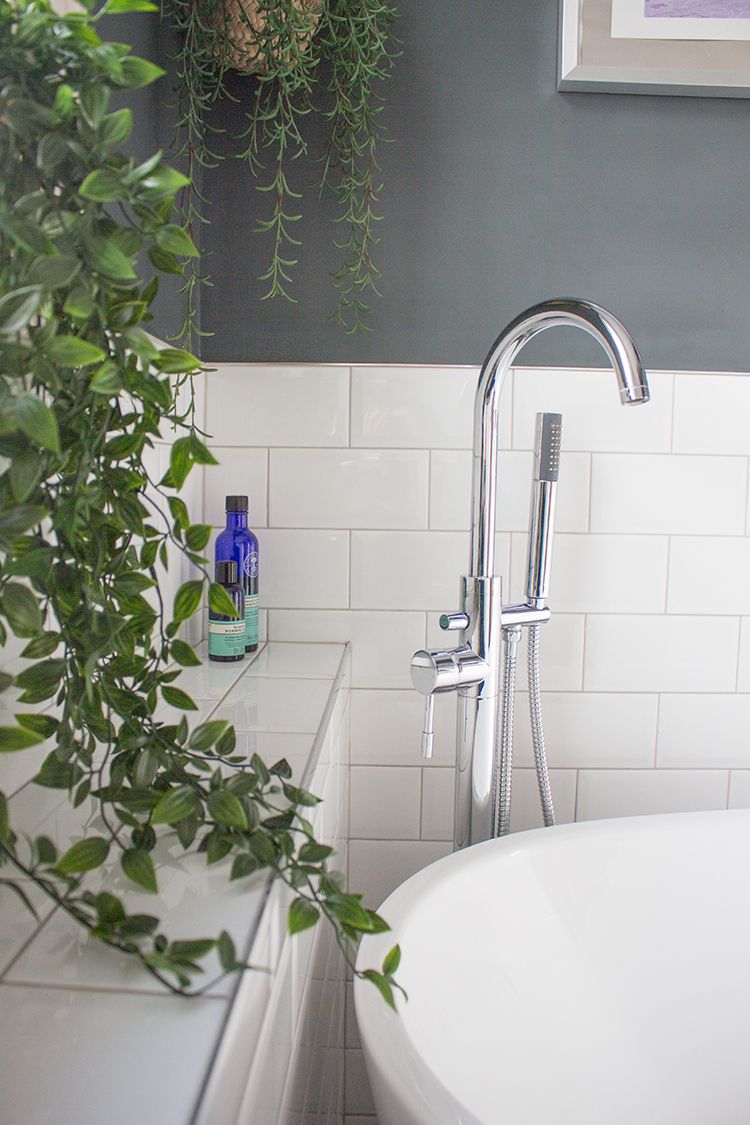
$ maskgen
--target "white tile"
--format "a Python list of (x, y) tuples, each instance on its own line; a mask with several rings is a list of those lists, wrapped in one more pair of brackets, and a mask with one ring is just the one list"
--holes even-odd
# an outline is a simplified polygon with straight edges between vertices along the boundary
[(460, 532), (379, 532), (353, 531), (351, 548), (351, 588), (352, 608), (366, 609), (445, 610), (456, 604), (460, 576), (466, 572), (469, 546), (468, 534)]
[(727, 800), (728, 771), (638, 770), (584, 770), (579, 773), (577, 816), (578, 821), (650, 814), (708, 810), (725, 808)]
[[(668, 537), (664, 536), (650, 536), (563, 534), (554, 536), (550, 588), (550, 604), (554, 612), (575, 613), (632, 613), (635, 606), (643, 613), (659, 613), (664, 610), (667, 578)], [(528, 536), (513, 535), (511, 569), (514, 585), (523, 595), (527, 572)]]
[(750, 769), (748, 770), (733, 770), (730, 775), (730, 780), (729, 799), (728, 806), (730, 809), (739, 808), (743, 809), (750, 808)]
[(275, 527), (364, 528), (418, 529), (427, 527), (429, 452), (412, 450), (309, 450), (275, 449), (270, 451), (269, 523)]
[[(4, 1095), (3, 1125), (27, 1125), (51, 1121), (64, 1125), (106, 1121), (110, 1125), (130, 1125), (134, 1122), (154, 1120), (154, 1091), (158, 1091), (158, 1120), (165, 1123), (189, 1121), (202, 1089), (207, 1053), (220, 1037), (225, 1020), (225, 1006), (214, 999), (143, 995), (2, 985), (3, 1003), (13, 1011), (13, 1018), (3, 1020), (0, 1029), (0, 1051), (6, 1071), (14, 1076), (13, 1089)], [(97, 1081), (82, 1081), (82, 1068), (70, 1060), (86, 1059)], [(123, 1058), (137, 1081), (127, 1081), (124, 1092)], [(40, 1080), (37, 1059), (44, 1058), (44, 1079)]]
[(350, 641), (352, 646), (352, 686), (362, 688), (411, 688), (409, 666), (412, 654), (425, 644), (425, 614), (421, 612), (397, 611), (271, 610), (270, 615), (270, 636), (274, 641)]
[[(578, 768), (651, 767), (654, 761), (658, 699), (657, 695), (562, 692), (544, 692), (542, 697), (543, 717), (547, 757), (551, 767)], [(516, 755), (519, 766), (531, 766), (534, 762), (528, 714), (528, 695), (520, 692), (517, 699), (516, 740)]]
[(207, 431), (224, 445), (253, 446), (344, 446), (348, 439), (348, 406), (349, 368), (333, 366), (294, 366), (219, 364), (217, 370), (207, 375)]
[(594, 454), (592, 462), (591, 530), (598, 532), (722, 535), (743, 534), (745, 527), (747, 467), (744, 459), (732, 457), (633, 455), (610, 455)]
[(197, 653), (204, 660), (201, 665), (187, 668), (175, 669), (180, 671), (180, 676), (174, 683), (197, 700), (217, 700), (223, 698), (233, 685), (248, 669), (248, 657), (236, 663), (224, 663), (209, 661), (205, 645), (197, 646)]
[(349, 886), (358, 893), (362, 893), (368, 906), (377, 908), (393, 890), (413, 874), (451, 852), (452, 846), (448, 842), (406, 841), (385, 841), (353, 840), (349, 849)]
[(326, 679), (299, 679), (267, 678), (247, 676), (242, 679), (215, 711), (211, 717), (229, 721), (239, 730), (277, 731), (291, 733), (317, 733), (331, 690), (331, 681)]
[(435, 733), (433, 758), (426, 762), (421, 758), (420, 742), (424, 712), (424, 697), (413, 689), (409, 691), (353, 690), (351, 694), (351, 760), (353, 765), (454, 765), (455, 755), (456, 698), (455, 693), (447, 693), (436, 701), (434, 713)]
[(741, 622), (741, 627), (737, 683), (737, 691), (750, 692), (750, 617), (744, 617)]
[(437, 840), (452, 841), (455, 797), (455, 769), (434, 768), (422, 770), (422, 813), (420, 837), (424, 840)]
[(693, 537), (674, 537), (671, 542), (669, 564), (669, 590), (667, 608), (669, 613), (696, 613), (733, 614), (750, 613), (750, 538), (697, 536)]
[[(477, 368), (423, 367), (356, 367), (352, 368), (352, 446), (471, 449), (473, 438), (473, 411), (478, 372)], [(509, 422), (510, 382), (503, 393), (501, 443), (509, 446), (510, 427)]]
[(656, 763), (660, 767), (717, 768), (750, 768), (750, 695), (728, 694), (665, 695), (661, 696)]
[(248, 495), (248, 523), (251, 528), (265, 527), (267, 523), (268, 451), (263, 448), (241, 448), (212, 445), (210, 449), (219, 462), (217, 466), (206, 466), (204, 482), (204, 509), (203, 522), (222, 528), (225, 524), (225, 499), (227, 495)]
[[(10, 868), (6, 868), (0, 887), (0, 977), (35, 932), (50, 915), (55, 908), (55, 902), (33, 883), (17, 876)], [(29, 899), (36, 912), (36, 917), (11, 887), (5, 884), (9, 882), (17, 883)]]
[(357, 1113), (367, 1116), (375, 1115), (375, 1108), (370, 1088), (362, 1050), (357, 1049), (348, 1049), (345, 1053), (345, 1074), (346, 1078), (345, 1093), (345, 1106)]
[[(513, 780), (511, 814), (511, 832), (515, 832), (544, 827), (536, 773), (534, 769), (518, 768), (513, 771)], [(551, 769), (549, 774), (556, 824), (571, 823), (575, 818), (576, 770)]]
[(590, 616), (587, 621), (584, 685), (586, 691), (637, 691), (644, 692), (733, 691), (735, 687), (738, 623), (736, 619), (716, 617), (616, 616)]
[[(468, 530), (470, 524), (472, 456), (470, 452), (433, 450), (431, 454), (430, 493), (430, 528), (444, 530)], [(498, 468), (497, 503), (497, 528), (502, 531), (528, 529), (529, 521), (533, 454), (525, 451), (501, 451)], [(590, 458), (588, 454), (564, 452), (562, 456), (561, 475), (557, 494), (556, 527), (558, 531), (585, 531), (588, 527)]]
[(418, 839), (420, 835), (421, 768), (352, 766), (350, 776), (350, 837), (354, 839), (397, 840)]
[(514, 416), (513, 445), (516, 449), (533, 449), (536, 412), (551, 411), (563, 413), (563, 448), (567, 450), (600, 451), (666, 451), (670, 450), (672, 409), (672, 374), (648, 373), (652, 400), (644, 405), (623, 407), (620, 403), (615, 374), (609, 369), (552, 369), (522, 368), (515, 371), (513, 412)]
[(344, 608), (348, 605), (349, 568), (348, 532), (341, 531), (265, 529), (259, 534), (259, 543), (261, 560), (260, 591), (261, 602), (267, 608)]
[(750, 417), (750, 375), (705, 374), (688, 373), (675, 375), (674, 450), (681, 453), (735, 454), (750, 455), (750, 432), (747, 427)]

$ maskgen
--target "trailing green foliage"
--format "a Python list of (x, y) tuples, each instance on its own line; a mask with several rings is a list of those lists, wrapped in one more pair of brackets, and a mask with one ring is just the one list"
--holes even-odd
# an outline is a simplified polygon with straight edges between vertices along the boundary
[[(255, 73), (246, 79), (248, 104), (245, 130), (237, 139), (237, 156), (249, 165), (256, 177), (258, 190), (269, 196), (268, 215), (257, 228), (270, 242), (270, 260), (260, 279), (268, 285), (263, 299), (279, 296), (295, 301), (290, 288), (300, 243), (293, 226), (300, 218), (300, 173), (295, 175), (295, 161), (309, 153), (304, 120), (317, 113), (327, 121), (328, 136), (320, 179), (321, 189), (330, 188), (337, 202), (341, 236), (334, 242), (341, 252), (342, 263), (331, 277), (339, 295), (335, 316), (349, 333), (368, 328), (368, 296), (377, 293), (378, 270), (371, 253), (379, 240), (375, 231), (381, 182), (376, 150), (383, 133), (379, 87), (394, 66), (396, 6), (384, 0), (259, 0), (257, 6), (262, 26), (252, 34), (250, 52), (254, 57)], [(178, 151), (186, 157), (192, 176), (198, 167), (214, 168), (221, 159), (213, 142), (212, 107), (217, 98), (229, 95), (225, 79), (232, 67), (221, 0), (165, 0), (164, 10), (181, 35), (181, 44), (174, 59), (180, 84)], [(182, 217), (186, 228), (195, 232), (206, 220), (206, 201), (194, 187), (183, 196)], [(196, 330), (193, 293), (202, 276), (191, 262), (186, 271), (188, 310), (184, 331)]]
[[(206, 956), (216, 950), (224, 973), (244, 969), (228, 934), (193, 942), (166, 936), (156, 915), (129, 912), (126, 900), (108, 889), (119, 870), (140, 891), (157, 892), (159, 848), (205, 853), (208, 864), (226, 859), (231, 880), (267, 871), (293, 890), (288, 929), (294, 933), (322, 917), (329, 918), (350, 961), (360, 935), (388, 929), (382, 919), (347, 892), (302, 811), (318, 799), (291, 784), (290, 766), (236, 753), (235, 730), (224, 721), (190, 724), (156, 717), (164, 702), (189, 714), (196, 704), (175, 682), (181, 668), (201, 663), (178, 630), (200, 607), (204, 594), (224, 613), (221, 593), (204, 571), (209, 528), (192, 522), (178, 492), (194, 465), (214, 462), (178, 392), (200, 365), (187, 351), (157, 347), (145, 331), (161, 272), (173, 273), (196, 254), (191, 238), (172, 221), (174, 194), (188, 182), (157, 154), (138, 164), (120, 150), (130, 131), (130, 110), (109, 108), (112, 93), (152, 82), (161, 72), (120, 45), (101, 41), (93, 27), (103, 11), (146, 10), (146, 0), (110, 0), (99, 13), (56, 16), (45, 0), (0, 1), (0, 413), (0, 644), (12, 633), (25, 640), (25, 667), (14, 677), (0, 676), (0, 690), (19, 689), (16, 725), (0, 727), (0, 753), (16, 753), (50, 740), (35, 784), (66, 791), (74, 806), (89, 803), (81, 838), (69, 842), (29, 836), (13, 825), (12, 806), (0, 792), (0, 862), (36, 883), (93, 936), (136, 958), (172, 991), (192, 992)], [(196, 566), (196, 578), (181, 585), (171, 608), (162, 602), (158, 568), (167, 568), (170, 543)], [(159, 481), (151, 473), (153, 442), (167, 426), (177, 431), (168, 471)], [(392, 1003), (392, 974), (387, 965), (373, 979)], [(0, 881), (28, 903), (22, 882), (9, 875)], [(144, 283), (138, 272), (144, 260), (154, 276)]]

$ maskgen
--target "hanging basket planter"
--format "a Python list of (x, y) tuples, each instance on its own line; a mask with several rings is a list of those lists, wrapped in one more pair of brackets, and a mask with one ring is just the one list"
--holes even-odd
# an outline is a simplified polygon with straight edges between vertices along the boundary
[(268, 5), (256, 0), (221, 0), (216, 23), (221, 36), (216, 50), (222, 64), (244, 74), (266, 73), (280, 62), (293, 66), (294, 57), (306, 49), (315, 33), (320, 17), (324, 0), (294, 0), (288, 15), (293, 27), (281, 31), (268, 28), (267, 13)]

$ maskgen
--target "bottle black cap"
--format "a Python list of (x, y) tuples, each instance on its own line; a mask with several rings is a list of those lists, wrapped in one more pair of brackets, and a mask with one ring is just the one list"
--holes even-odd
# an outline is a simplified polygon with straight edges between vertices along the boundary
[(226, 561), (216, 561), (215, 576), (217, 582), (223, 585), (233, 585), (237, 583), (238, 574), (236, 561), (232, 560)]
[(248, 512), (248, 496), (233, 495), (231, 496), (226, 496), (225, 503), (225, 511), (233, 511)]

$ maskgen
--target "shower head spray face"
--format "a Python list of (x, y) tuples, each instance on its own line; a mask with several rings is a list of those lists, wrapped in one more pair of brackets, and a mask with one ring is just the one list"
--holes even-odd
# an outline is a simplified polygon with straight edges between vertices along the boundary
[(549, 591), (557, 482), (559, 478), (562, 428), (562, 414), (548, 412), (537, 414), (535, 443), (528, 559), (527, 568), (527, 601), (538, 608), (546, 605)]
[(534, 481), (544, 481), (557, 482), (559, 478), (562, 426), (562, 415), (558, 413), (548, 413), (537, 413), (534, 466)]

